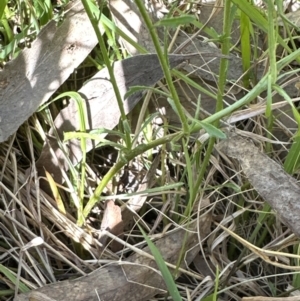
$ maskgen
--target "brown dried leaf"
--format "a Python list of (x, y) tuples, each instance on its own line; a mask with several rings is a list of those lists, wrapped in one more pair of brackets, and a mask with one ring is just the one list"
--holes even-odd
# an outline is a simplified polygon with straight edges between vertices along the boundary
[[(123, 231), (124, 229), (124, 225), (122, 220), (121, 209), (117, 204), (116, 206), (113, 200), (107, 200), (105, 206), (104, 215), (102, 220), (101, 227), (102, 230), (106, 230), (119, 237), (122, 238)], [(112, 241), (111, 248), (113, 252), (116, 252), (122, 249), (122, 245), (115, 241)], [(106, 243), (107, 237), (103, 235), (100, 239), (101, 242), (105, 247)]]
[(214, 277), (213, 269), (214, 271), (215, 269), (216, 268), (209, 266), (209, 262), (206, 260), (205, 259), (202, 255), (198, 254), (197, 254), (193, 261), (193, 263), (195, 267), (199, 274), (203, 275), (204, 277), (209, 276), (213, 279)]
[(17, 58), (12, 61), (5, 66), (4, 70), (0, 72), (0, 142), (4, 141), (17, 130), (19, 126), (31, 116), (38, 108), (41, 104), (45, 103), (86, 57), (97, 44), (97, 39), (92, 28), (90, 21), (86, 14), (80, 1), (75, 1), (70, 4), (70, 10), (66, 13), (64, 22), (58, 28), (55, 21), (49, 22), (41, 31), (38, 35), (37, 39), (32, 43), (31, 48), (24, 49)]
[[(220, 60), (222, 56), (220, 49), (212, 46), (208, 43), (204, 42), (197, 38), (191, 39), (191, 35), (180, 32), (176, 38), (176, 47), (189, 41), (189, 44), (181, 52), (187, 54), (196, 53), (200, 54), (190, 59), (190, 64), (182, 67), (186, 72), (191, 73), (194, 77), (198, 76), (211, 81), (215, 81), (219, 72)], [(109, 5), (113, 18), (117, 26), (129, 37), (140, 45), (144, 47), (148, 52), (152, 53), (156, 52), (151, 36), (139, 11), (134, 1), (126, 0), (110, 0)], [(212, 27), (221, 34), (223, 29), (223, 9), (217, 5), (206, 5), (201, 8), (201, 22), (206, 23), (207, 26)], [(163, 17), (166, 9), (162, 1), (151, 0), (145, 2), (150, 16), (153, 22), (155, 22)], [(232, 54), (229, 57), (234, 68), (228, 69), (228, 80), (234, 80), (240, 78), (243, 74), (242, 61)], [(131, 55), (135, 55), (139, 53), (128, 41), (120, 37), (120, 42)], [(156, 27), (157, 33), (162, 42), (164, 39), (164, 27)], [(238, 41), (240, 34), (238, 28), (239, 23), (235, 20), (235, 25), (236, 31), (234, 40)], [(170, 38), (174, 38), (175, 30), (170, 29)]]
[(269, 203), (273, 210), (275, 210), (285, 224), (300, 238), (300, 209), (299, 202), (300, 188), (295, 179), (285, 172), (281, 166), (261, 152), (254, 144), (241, 136), (233, 132), (227, 131), (228, 139), (225, 140), (218, 144), (218, 149), (229, 156), (235, 158), (239, 161), (246, 176), (259, 194), (263, 197), (265, 201)]

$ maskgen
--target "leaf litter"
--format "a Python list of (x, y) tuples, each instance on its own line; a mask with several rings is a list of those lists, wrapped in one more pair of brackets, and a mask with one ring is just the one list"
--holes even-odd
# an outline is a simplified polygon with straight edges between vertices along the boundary
[[(150, 285), (143, 283), (141, 283), (145, 274), (148, 275), (149, 271), (154, 273), (155, 276), (150, 279), (154, 281), (158, 272), (143, 265), (148, 265), (148, 261), (129, 255), (123, 260), (130, 262), (126, 269), (122, 265), (122, 270), (115, 268), (115, 264), (120, 257), (120, 253), (116, 255), (109, 250), (109, 248), (104, 248), (95, 237), (86, 231), (76, 226), (76, 224), (73, 217), (69, 215), (66, 216), (55, 209), (55, 203), (50, 197), (45, 194), (38, 196), (34, 193), (40, 189), (33, 178), (26, 176), (19, 170), (17, 175), (21, 178), (15, 190), (19, 197), (9, 194), (9, 192), (11, 183), (15, 182), (16, 174), (6, 174), (4, 181), (9, 188), (2, 186), (3, 191), (4, 190), (8, 189), (7, 194), (13, 199), (13, 203), (7, 202), (7, 208), (15, 208), (16, 204), (21, 205), (22, 210), (14, 210), (17, 214), (22, 216), (22, 220), (35, 225), (38, 233), (39, 234), (38, 228), (42, 225), (46, 235), (45, 241), (49, 241), (50, 244), (45, 243), (45, 247), (50, 257), (56, 260), (59, 254), (63, 254), (62, 262), (70, 265), (77, 273), (75, 276), (87, 274), (99, 277), (98, 272), (102, 271), (104, 279), (101, 283), (108, 285), (109, 274), (112, 272), (113, 278), (113, 282), (110, 289), (114, 290), (120, 286), (122, 294), (117, 295), (118, 291), (117, 290), (116, 295), (119, 299), (114, 300), (124, 300), (124, 287), (122, 287), (123, 282), (116, 284), (116, 279), (124, 279), (124, 274), (126, 279), (126, 285), (134, 283), (138, 288), (140, 294), (144, 290), (144, 286), (148, 288), (146, 291), (144, 296), (152, 296), (153, 293), (164, 292), (164, 289), (159, 286), (162, 282), (159, 277), (159, 285), (155, 282), (148, 287)], [(220, 234), (218, 232), (218, 228), (210, 233), (210, 220), (202, 220), (200, 217), (200, 225), (201, 225), (191, 229), (199, 236), (197, 240), (192, 239), (192, 244), (195, 245), (200, 242), (204, 244), (199, 247), (203, 249), (203, 254), (209, 254), (209, 261), (216, 266), (222, 266), (224, 271), (224, 275), (226, 278), (226, 272), (230, 267), (232, 263), (226, 255), (227, 251), (223, 243), (227, 242), (228, 237), (225, 233), (229, 234), (225, 230)], [(210, 196), (214, 202), (214, 207), (209, 207), (212, 212), (214, 212), (214, 219), (218, 221), (235, 222), (237, 226), (237, 232), (241, 235), (243, 234), (248, 235), (245, 232), (249, 231), (250, 227), (238, 228), (238, 223), (235, 219), (237, 218), (245, 212), (245, 210), (232, 214), (231, 210), (233, 210), (231, 206), (232, 204), (230, 198), (225, 197), (216, 189), (212, 189)], [(68, 246), (61, 243), (61, 235), (64, 235), (72, 240), (81, 243), (93, 258), (100, 258), (99, 254), (102, 254), (100, 261), (104, 266), (90, 274), (91, 271), (98, 268), (97, 262), (92, 265), (80, 259), (72, 252)], [(56, 285), (43, 288), (50, 290), (45, 294), (40, 292), (40, 291), (18, 296), (17, 298), (26, 298), (21, 300), (40, 300), (42, 298), (46, 299), (51, 297), (51, 301), (57, 298), (65, 297), (62, 292), (64, 292), (63, 282), (59, 282), (57, 287)], [(214, 284), (213, 281), (201, 282), (202, 278), (194, 273), (191, 274), (185, 273), (196, 280), (199, 280), (199, 292), (196, 287), (192, 292), (192, 296), (198, 300), (205, 290), (206, 289), (211, 290)], [(241, 271), (237, 271), (237, 275), (229, 280), (231, 284), (239, 283), (241, 287), (240, 292), (238, 288), (228, 293), (235, 298), (238, 299), (238, 295), (243, 291), (243, 280), (249, 276)], [(205, 184), (215, 183), (214, 177), (218, 171), (222, 171), (225, 177), (226, 176), (220, 163), (216, 162), (212, 162), (212, 168), (209, 170)], [(14, 215), (11, 215), (11, 218), (6, 220), (6, 227), (10, 227), (7, 221), (11, 221), (15, 223), (18, 233), (26, 233), (25, 237), (30, 236), (24, 239), (24, 243), (33, 237), (33, 233), (22, 228), (19, 224), (14, 222)], [(259, 280), (251, 288), (252, 292), (256, 292), (259, 295), (263, 295), (263, 288), (259, 286)], [(87, 282), (82, 293), (83, 294), (87, 293), (85, 289), (89, 289), (92, 278), (86, 277)], [(73, 289), (77, 287), (81, 288), (79, 281), (76, 285), (73, 284), (77, 282), (71, 282), (69, 290), (74, 294)], [(158, 244), (166, 244), (166, 246), (171, 245), (168, 241), (164, 241), (162, 237), (161, 240)], [(204, 228), (204, 234), (197, 233), (196, 228)], [(246, 199), (253, 199), (249, 193), (245, 191)], [(229, 199), (228, 205), (226, 205), (226, 209), (225, 211), (222, 203)], [(174, 236), (172, 240), (172, 245), (178, 240), (178, 236)], [(259, 193), (260, 186), (255, 187), (256, 183), (255, 180), (252, 184)], [(169, 256), (168, 250), (163, 249), (163, 255)], [(138, 263), (137, 269), (133, 269), (132, 260), (133, 260), (135, 264)], [(13, 166), (13, 161), (8, 160), (3, 166), (9, 162), (9, 166)], [(203, 237), (206, 238), (208, 235), (207, 245), (202, 241)], [(41, 216), (41, 211), (45, 223), (41, 222), (40, 218), (35, 218)], [(2, 211), (3, 216), (12, 213), (10, 212)], [(76, 264), (71, 265), (68, 261), (73, 259)], [(47, 278), (55, 279), (54, 275), (50, 276), (46, 273)], [(124, 252), (125, 255), (130, 249), (130, 245)], [(35, 282), (42, 286), (44, 282), (38, 281)], [(32, 214), (25, 208), (27, 207), (32, 209)], [(23, 268), (30, 272), (25, 263)], [(233, 155), (239, 156), (240, 155), (232, 150)], [(36, 225), (32, 222), (33, 220), (41, 223)], [(73, 299), (80, 297), (80, 294), (76, 294)], [(57, 295), (53, 295), (53, 291), (58, 290)], [(30, 283), (30, 287), (32, 288), (37, 285)], [(263, 193), (267, 193), (261, 188), (262, 196), (264, 197)], [(58, 247), (55, 251), (50, 245)], [(142, 298), (142, 296), (137, 294), (135, 298)], [(61, 263), (57, 262), (57, 266), (61, 268)], [(259, 210), (258, 207), (254, 207), (254, 211)], [(24, 188), (24, 183), (27, 183), (26, 190)], [(48, 259), (42, 257), (45, 263)], [(249, 146), (249, 150), (252, 150), (253, 146)], [(240, 174), (236, 176), (241, 180)], [(234, 255), (231, 259), (232, 260), (236, 259)], [(272, 164), (268, 161), (264, 161), (268, 164)], [(234, 162), (235, 170), (238, 170)], [(250, 177), (252, 180), (252, 174), (250, 171)], [(107, 237), (111, 234), (107, 231)], [(203, 260), (208, 261), (207, 256)], [(69, 282), (65, 282), (67, 288)], [(125, 286), (131, 289), (135, 287)], [(288, 178), (282, 177), (283, 181)], [(106, 260), (111, 259), (113, 263)], [(235, 187), (233, 182), (231, 187)], [(210, 249), (214, 252), (209, 253)], [(153, 261), (151, 261), (150, 265), (152, 266)], [(128, 296), (135, 297), (129, 294), (128, 292)], [(188, 260), (187, 264), (192, 261)], [(260, 176), (264, 176), (263, 172)], [(22, 200), (26, 198), (26, 202)], [(123, 278), (119, 276), (123, 274)], [(15, 240), (12, 235), (12, 240)], [(283, 221), (285, 217), (283, 214)], [(180, 228), (178, 225), (174, 226)], [(107, 286), (105, 289), (110, 287)], [(110, 295), (111, 298), (114, 298)]]
[(262, 152), (250, 141), (235, 133), (233, 128), (232, 132), (227, 130), (228, 137), (218, 145), (219, 150), (230, 157), (237, 159), (240, 163), (243, 171), (250, 182), (255, 189), (262, 197), (265, 201), (269, 203), (272, 208), (285, 224), (300, 238), (300, 206), (299, 202), (300, 188), (295, 179), (284, 171), (281, 165), (277, 163)]

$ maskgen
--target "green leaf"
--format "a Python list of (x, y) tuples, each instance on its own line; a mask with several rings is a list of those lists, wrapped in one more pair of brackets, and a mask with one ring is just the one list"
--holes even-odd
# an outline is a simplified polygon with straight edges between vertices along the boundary
[(182, 15), (178, 17), (166, 18), (165, 18), (159, 21), (154, 24), (155, 27), (161, 26), (172, 27), (177, 27), (181, 25), (184, 25), (192, 23), (196, 20), (195, 17), (194, 17), (190, 15)]
[(294, 51), (290, 54), (285, 56), (279, 61), (277, 63), (277, 67), (278, 71), (279, 71), (290, 64), (293, 61), (298, 59), (300, 55), (300, 49)]
[(268, 23), (264, 16), (262, 14), (257, 7), (249, 3), (248, 1), (244, 0), (232, 0), (233, 3), (242, 11), (248, 16), (250, 17), (253, 22), (263, 30), (266, 32), (267, 32), (268, 28)]
[(52, 5), (50, 0), (42, 0), (44, 1), (38, 0), (33, 0), (36, 13), (36, 15), (39, 20), (40, 25), (42, 26), (48, 23), (53, 17), (52, 11), (53, 11)]
[[(250, 29), (251, 25), (250, 18), (243, 12), (241, 12), (240, 21), (241, 43), (242, 57), (243, 71), (248, 71), (249, 69), (251, 65), (251, 52), (250, 33)], [(249, 87), (249, 79), (250, 75), (249, 72), (247, 72), (244, 77), (243, 79), (245, 87)]]
[(300, 164), (300, 135), (299, 131), (297, 135), (294, 139), (294, 141), (291, 147), (284, 163), (284, 168), (287, 173), (292, 174), (299, 168)]
[(204, 24), (200, 22), (195, 19), (194, 20), (192, 23), (194, 26), (202, 30), (207, 34), (213, 39), (217, 40), (219, 39), (219, 35), (213, 27), (209, 27)]
[(164, 260), (156, 246), (153, 243), (148, 237), (141, 227), (138, 225), (140, 230), (142, 233), (148, 245), (151, 252), (154, 257), (159, 269), (160, 269), (163, 278), (165, 282), (170, 295), (171, 295), (173, 301), (182, 301), (182, 299), (172, 276)]
[[(269, 24), (268, 22), (259, 9), (254, 5), (250, 3), (246, 0), (232, 0), (232, 2), (252, 20), (254, 24), (264, 31), (268, 36), (269, 34)], [(277, 37), (277, 42), (289, 53), (293, 53), (287, 44), (279, 34), (277, 35), (276, 33)]]
[[(3, 47), (2, 51), (0, 53), (0, 60), (4, 60), (5, 59), (10, 55), (14, 56), (15, 58), (20, 50), (18, 46), (17, 46), (20, 41), (27, 35), (28, 26), (26, 26), (21, 33), (19, 33), (15, 35), (10, 43)], [(7, 29), (6, 33), (9, 38), (10, 34)], [(5, 24), (6, 22), (2, 23)]]
[(98, 134), (87, 133), (81, 132), (68, 132), (64, 133), (64, 141), (67, 141), (73, 139), (89, 139), (94, 140), (98, 143), (97, 146), (97, 147), (104, 146), (110, 146), (120, 150), (125, 149), (126, 148), (122, 145), (103, 138)]
[(273, 4), (272, 0), (268, 0), (268, 5), (267, 3), (268, 11), (268, 44), (269, 60), (272, 84), (275, 84), (277, 80), (277, 76), (278, 70), (277, 72), (276, 55), (276, 44), (278, 32), (278, 24), (276, 29), (276, 24), (274, 23), (274, 19), (273, 14), (277, 13)]
[(290, 105), (294, 116), (294, 118), (298, 125), (298, 130), (300, 130), (300, 115), (297, 109), (296, 109), (294, 104), (291, 98), (290, 97), (283, 88), (277, 85), (273, 85), (272, 88), (278, 92)]
[(130, 43), (139, 53), (148, 53), (148, 51), (131, 38), (114, 24), (112, 21), (103, 14), (101, 14), (101, 17), (100, 22), (102, 23), (110, 29), (113, 33), (118, 35), (123, 38), (126, 42)]
[[(0, 265), (0, 273), (4, 275), (11, 283), (15, 284), (17, 283), (17, 279), (15, 275), (7, 268), (1, 264)], [(18, 282), (19, 287), (19, 291), (23, 293), (25, 293), (29, 291), (29, 288), (24, 284), (20, 282), (19, 284)]]
[(7, 4), (7, 0), (4, 0), (0, 1), (0, 18), (1, 20), (6, 6)]
[(225, 134), (222, 131), (211, 124), (206, 122), (201, 121), (191, 118), (193, 119), (191, 119), (193, 123), (197, 123), (199, 125), (208, 133), (210, 137), (215, 137), (221, 139), (225, 139), (227, 138)]

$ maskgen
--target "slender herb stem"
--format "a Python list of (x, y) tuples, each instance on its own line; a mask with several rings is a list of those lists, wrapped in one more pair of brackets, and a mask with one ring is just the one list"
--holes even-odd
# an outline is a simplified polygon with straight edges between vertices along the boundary
[[(117, 174), (117, 172), (131, 160), (143, 153), (160, 145), (170, 142), (174, 139), (179, 139), (184, 135), (181, 133), (174, 133), (176, 134), (171, 134), (163, 137), (159, 139), (153, 141), (147, 144), (142, 144), (124, 154), (121, 158), (105, 175), (88, 202), (85, 207), (83, 211), (83, 217), (86, 218), (92, 209), (98, 201), (104, 189), (112, 178)], [(78, 224), (82, 227), (84, 220), (81, 220)]]
[(107, 51), (102, 34), (100, 31), (98, 23), (100, 19), (101, 14), (100, 10), (98, 16), (92, 11), (88, 0), (82, 0), (83, 5), (86, 12), (90, 20), (97, 37), (106, 67), (107, 67), (111, 82), (113, 87), (120, 111), (121, 115), (121, 119), (123, 123), (123, 129), (125, 133), (125, 142), (128, 149), (131, 149), (131, 144), (132, 146), (131, 140), (130, 133), (125, 123), (127, 123), (127, 117), (125, 112), (122, 98), (115, 78), (114, 73)]
[[(200, 190), (199, 190), (209, 163), (210, 157), (213, 150), (216, 139), (215, 137), (211, 137), (209, 141), (205, 156), (200, 168), (200, 171), (196, 182), (193, 188), (190, 192), (190, 200), (191, 204), (194, 204), (198, 194)], [(228, 60), (222, 57), (220, 64), (219, 78), (218, 85), (218, 90), (216, 108), (216, 114), (213, 115), (218, 115), (217, 113), (222, 111), (223, 107), (223, 96), (227, 78)], [(231, 5), (231, 1), (225, 1), (224, 14), (223, 37), (222, 50), (222, 54), (227, 55), (229, 54), (230, 46), (230, 40), (231, 26), (232, 22), (230, 17)], [(219, 118), (215, 118), (212, 123), (217, 127), (219, 127)], [(189, 208), (193, 208), (193, 206), (187, 206), (187, 211)], [(186, 212), (186, 217), (190, 213)]]
[(151, 20), (146, 10), (146, 9), (141, 0), (135, 0), (135, 1), (142, 16), (149, 31), (158, 57), (168, 86), (177, 111), (185, 134), (189, 133), (189, 129), (186, 117), (177, 93), (173, 82), (169, 65), (168, 61), (161, 48), (158, 35), (156, 29), (153, 25)]

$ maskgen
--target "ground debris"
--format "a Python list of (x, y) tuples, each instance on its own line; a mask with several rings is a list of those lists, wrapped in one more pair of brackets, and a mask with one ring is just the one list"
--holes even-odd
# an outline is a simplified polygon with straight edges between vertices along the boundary
[(259, 150), (251, 141), (234, 132), (234, 131), (227, 131), (226, 133), (228, 137), (227, 139), (218, 144), (218, 149), (230, 157), (237, 159), (241, 165), (243, 171), (250, 182), (255, 189), (279, 216), (284, 223), (300, 238), (300, 203), (299, 205), (300, 188), (295, 179), (285, 172), (281, 166)]

